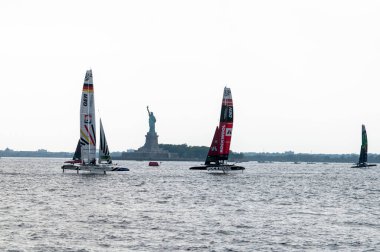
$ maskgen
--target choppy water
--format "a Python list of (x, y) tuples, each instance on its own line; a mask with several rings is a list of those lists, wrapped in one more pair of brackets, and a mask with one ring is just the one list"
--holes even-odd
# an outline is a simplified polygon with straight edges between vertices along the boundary
[(380, 167), (365, 169), (349, 169), (350, 164), (298, 164), (275, 163), (269, 164), (245, 163), (246, 172), (226, 175), (214, 175), (199, 171), (187, 170), (194, 162), (163, 162), (160, 167), (148, 167), (146, 162), (119, 162), (131, 168), (130, 172), (110, 173), (106, 175), (78, 174), (74, 172), (62, 173), (60, 169), (63, 159), (15, 159), (1, 158), (0, 163), (0, 251), (303, 251), (307, 250), (320, 251), (332, 250), (347, 251), (380, 251)]

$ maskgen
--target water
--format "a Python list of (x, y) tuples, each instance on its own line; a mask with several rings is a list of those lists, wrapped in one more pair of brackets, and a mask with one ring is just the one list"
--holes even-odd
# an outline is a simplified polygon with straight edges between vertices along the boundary
[(200, 171), (187, 170), (195, 162), (163, 162), (160, 167), (148, 167), (146, 162), (119, 161), (130, 168), (131, 172), (110, 173), (106, 175), (80, 174), (73, 172), (61, 173), (62, 159), (19, 159), (1, 158), (0, 163), (0, 251), (285, 251), (324, 251), (328, 250), (347, 251), (380, 251), (380, 166), (367, 169), (349, 169), (350, 164), (295, 164), (277, 163), (267, 164), (245, 163), (246, 172), (226, 175), (215, 175)]

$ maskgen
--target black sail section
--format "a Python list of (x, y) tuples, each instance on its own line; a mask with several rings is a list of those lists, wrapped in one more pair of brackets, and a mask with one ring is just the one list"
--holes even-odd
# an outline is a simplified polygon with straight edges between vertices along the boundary
[(212, 142), (210, 146), (209, 150), (205, 163), (205, 165), (210, 165), (211, 163), (218, 164), (219, 164), (219, 154), (218, 150), (220, 138), (220, 134), (219, 127), (216, 127), (216, 128)]
[(81, 142), (79, 139), (78, 142), (73, 158), (73, 160), (81, 160)]
[(92, 132), (94, 139), (94, 143), (96, 147), (96, 136), (95, 131), (93, 123), (91, 126)]
[(108, 145), (106, 139), (103, 127), (102, 121), (100, 119), (100, 142), (99, 159), (99, 163), (103, 162), (101, 161), (105, 161), (108, 163), (112, 163), (112, 161), (111, 157), (109, 153)]
[(359, 159), (359, 163), (362, 164), (367, 162), (368, 150), (368, 142), (366, 130), (364, 125), (362, 125), (362, 142), (360, 154)]

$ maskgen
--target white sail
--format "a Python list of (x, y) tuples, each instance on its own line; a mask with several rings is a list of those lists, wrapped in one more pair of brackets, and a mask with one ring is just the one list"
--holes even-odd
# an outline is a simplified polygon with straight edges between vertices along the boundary
[(83, 86), (82, 93), (80, 113), (80, 130), (81, 152), (81, 156), (84, 163), (96, 163), (96, 129), (95, 106), (94, 96), (93, 81), (92, 70), (87, 70)]
[(99, 163), (103, 163), (101, 162), (104, 161), (108, 163), (112, 163), (112, 159), (111, 159), (107, 142), (104, 131), (101, 119), (100, 120), (100, 134), (99, 159)]

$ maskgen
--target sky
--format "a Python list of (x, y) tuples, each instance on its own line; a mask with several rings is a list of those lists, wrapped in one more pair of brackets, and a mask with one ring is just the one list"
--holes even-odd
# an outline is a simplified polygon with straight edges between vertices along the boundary
[(43, 0), (27, 1), (0, 1), (0, 110), (1, 114), (0, 135), (0, 149), (65, 151), (74, 152), (79, 135), (79, 110), (82, 86), (86, 70), (91, 68), (93, 72), (97, 118), (101, 117), (111, 152), (139, 148), (144, 144), (146, 133), (149, 129), (146, 105), (155, 113), (159, 143), (198, 145), (209, 146), (219, 119), (224, 85), (230, 87), (234, 101), (234, 126), (231, 149), (240, 152), (275, 152), (292, 151), (306, 153), (359, 153), (361, 140), (361, 124), (366, 124), (370, 153), (380, 153), (380, 31), (380, 1), (322, 0), (318, 1), (290, 0), (249, 1), (161, 0), (118, 1), (76, 0), (55, 1)]

